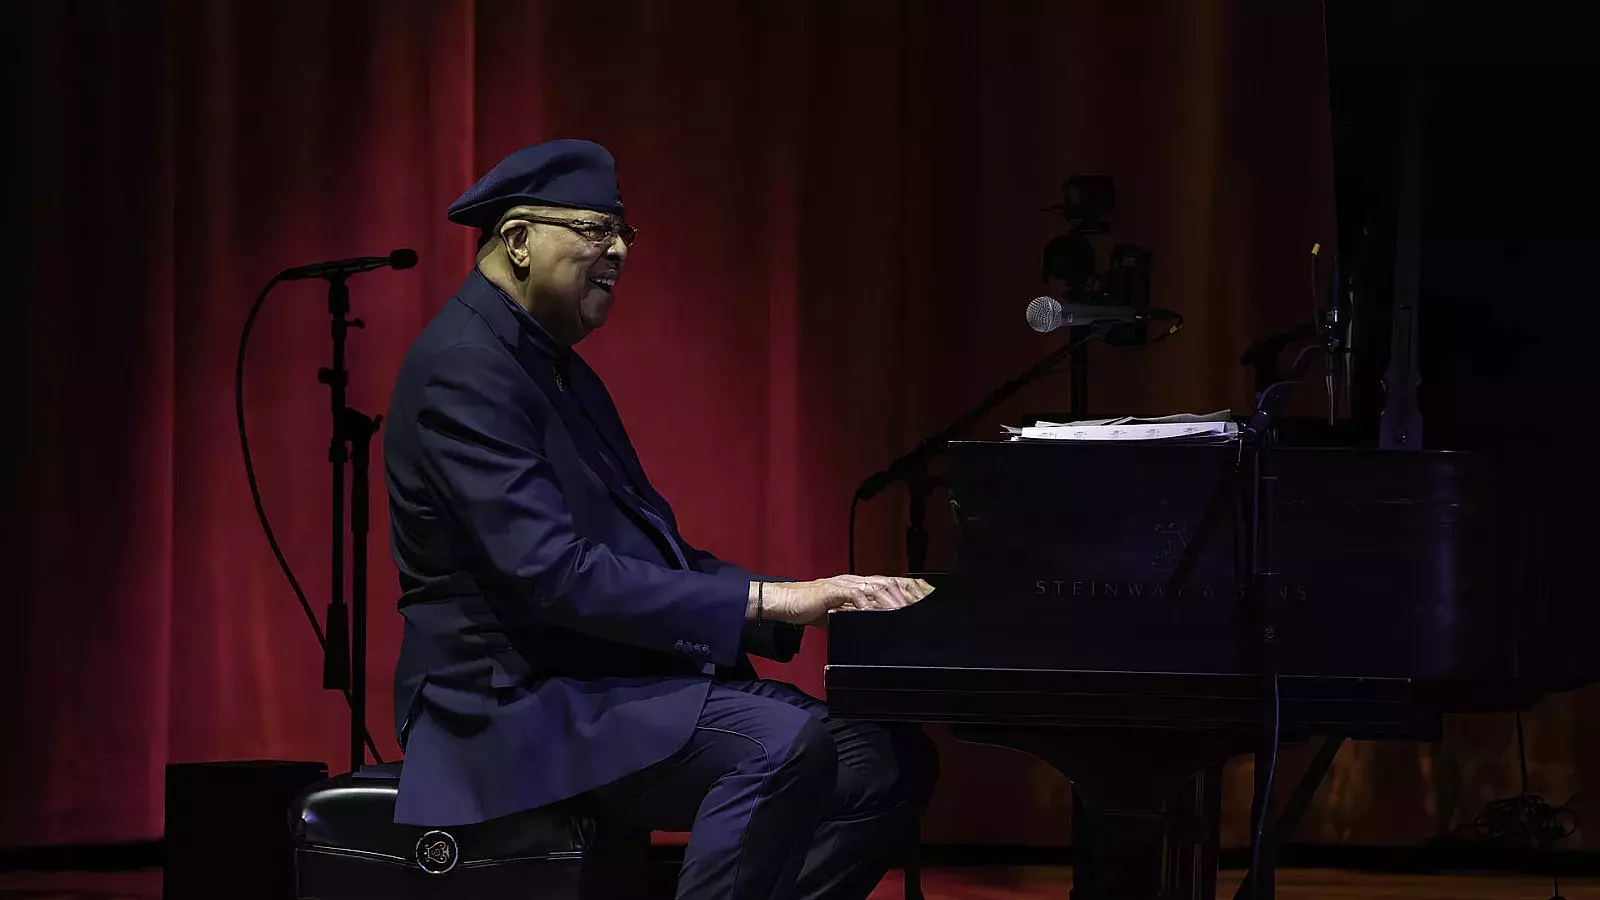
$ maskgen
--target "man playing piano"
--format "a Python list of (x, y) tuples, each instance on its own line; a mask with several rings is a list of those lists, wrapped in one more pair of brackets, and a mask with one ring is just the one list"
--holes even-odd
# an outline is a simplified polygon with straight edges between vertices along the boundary
[(554, 141), (512, 153), (454, 203), (448, 217), (481, 232), (477, 266), (409, 350), (399, 373), (383, 438), (386, 476), (405, 627), (396, 680), (397, 731), (407, 754), (395, 812), (399, 822), (435, 826), (475, 823), (583, 794), (642, 828), (691, 832), (678, 889), (679, 898), (865, 898), (919, 818), (935, 777), (935, 753), (923, 733), (832, 720), (824, 704), (788, 684), (756, 678), (748, 653), (786, 662), (797, 652), (805, 626), (822, 626), (833, 611), (904, 608), (933, 590), (919, 579), (843, 576), (798, 583), (760, 578), (694, 547), (678, 533), (670, 506), (648, 481), (605, 386), (572, 348), (605, 320), (635, 232), (625, 221), (612, 158), (601, 146), (581, 141)]

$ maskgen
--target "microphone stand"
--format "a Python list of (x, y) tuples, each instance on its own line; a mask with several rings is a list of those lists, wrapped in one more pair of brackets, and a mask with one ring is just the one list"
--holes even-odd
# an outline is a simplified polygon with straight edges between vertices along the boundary
[(942, 430), (921, 440), (913, 449), (890, 463), (888, 467), (864, 479), (855, 494), (858, 501), (871, 499), (897, 480), (905, 481), (909, 491), (909, 522), (906, 535), (907, 572), (922, 572), (926, 563), (927, 535), (923, 524), (926, 510), (926, 497), (939, 482), (927, 472), (927, 463), (946, 448), (948, 442), (1025, 386), (1043, 375), (1087, 344), (1090, 339), (1101, 334), (1101, 325), (1073, 329), (1073, 338), (1032, 367), (994, 390), (976, 406)]
[[(371, 439), (380, 426), (382, 417), (369, 417), (347, 405), (346, 396), (349, 377), (345, 359), (345, 345), (348, 329), (365, 327), (361, 319), (347, 319), (350, 308), (346, 271), (326, 273), (333, 348), (332, 366), (319, 369), (318, 381), (330, 387), (332, 427), (328, 458), (332, 468), (332, 553), (331, 598), (328, 606), (323, 677), (323, 688), (349, 691), (351, 715), (350, 744), (351, 772), (359, 770), (365, 762), (367, 587), (367, 535), (369, 528), (369, 468)], [(343, 599), (345, 567), (345, 463), (351, 463), (349, 530), (351, 535), (350, 600), (348, 608)]]

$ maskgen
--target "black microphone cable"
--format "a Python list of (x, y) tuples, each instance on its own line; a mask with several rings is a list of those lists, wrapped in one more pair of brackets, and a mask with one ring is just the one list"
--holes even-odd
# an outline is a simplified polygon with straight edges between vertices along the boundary
[[(254, 300), (243, 326), (236, 359), (234, 390), (236, 421), (244, 467), (256, 513), (269, 545), (309, 622), (320, 650), (326, 655), (327, 644), (325, 636), (305, 594), (278, 544), (263, 506), (248, 442), (243, 394), (246, 352), (255, 321), (268, 295), (283, 278), (283, 273), (279, 273), (268, 282)], [(383, 761), (365, 724), (361, 723), (363, 739), (375, 762), (381, 765)], [(353, 709), (353, 699), (349, 688), (340, 688), (347, 705)]]
[[(1458, 828), (1457, 833), (1467, 830), (1486, 843), (1503, 847), (1552, 853), (1556, 843), (1576, 833), (1579, 822), (1578, 812), (1566, 805), (1556, 806), (1530, 791), (1522, 713), (1516, 712), (1516, 734), (1521, 788), (1518, 796), (1495, 800), (1487, 804), (1473, 821)], [(1560, 897), (1559, 876), (1552, 866), (1553, 900)]]

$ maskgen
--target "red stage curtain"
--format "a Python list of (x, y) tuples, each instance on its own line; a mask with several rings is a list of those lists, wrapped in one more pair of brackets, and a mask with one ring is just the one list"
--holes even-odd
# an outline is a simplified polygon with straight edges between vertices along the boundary
[[(0, 652), (14, 700), (0, 762), (4, 846), (140, 840), (159, 836), (164, 763), (227, 758), (313, 758), (343, 766), (345, 708), (322, 689), (316, 644), (256, 525), (235, 439), (231, 383), (236, 343), (252, 294), (281, 267), (413, 246), (421, 264), (353, 279), (352, 406), (381, 413), (402, 352), (470, 266), (472, 235), (444, 221), (446, 204), (507, 151), (551, 137), (589, 136), (617, 153), (630, 215), (641, 231), (609, 326), (580, 348), (608, 381), (654, 480), (674, 502), (690, 539), (762, 571), (811, 578), (844, 570), (847, 503), (855, 483), (1057, 344), (1024, 328), (1021, 310), (1038, 291), (1039, 252), (1059, 224), (1042, 212), (1069, 173), (1106, 172), (1117, 178), (1116, 239), (1155, 249), (1157, 304), (1181, 309), (1190, 324), (1178, 338), (1147, 350), (1095, 351), (1093, 405), (1104, 412), (1243, 408), (1249, 387), (1234, 359), (1252, 337), (1305, 314), (1307, 249), (1332, 240), (1329, 135), (1318, 2), (732, 2), (197, 2), (66, 4), (38, 0), (20, 29), (21, 313), (23, 488), (14, 547), (21, 555)], [(247, 413), (266, 509), (320, 617), (328, 574), (327, 394), (315, 374), (328, 360), (327, 317), (317, 284), (282, 285), (262, 313), (248, 362)], [(947, 745), (946, 775), (928, 825), (930, 840), (1053, 843), (1065, 840), (1065, 782), (1017, 756)], [(1324, 839), (1405, 840), (1433, 833), (1425, 750), (1366, 747), (1309, 824)], [(389, 688), (398, 630), (381, 480), (373, 493), (371, 730), (392, 759)], [(893, 491), (862, 509), (858, 556), (866, 570), (898, 570), (902, 496)], [(1065, 376), (1035, 386), (984, 428), (1024, 411), (1065, 407)], [(816, 691), (825, 642), (813, 637), (801, 659), (775, 673)], [(1398, 802), (1359, 793), (1380, 768), (1411, 793)], [(1241, 817), (1249, 781), (1242, 769), (1230, 797), (1230, 822)]]

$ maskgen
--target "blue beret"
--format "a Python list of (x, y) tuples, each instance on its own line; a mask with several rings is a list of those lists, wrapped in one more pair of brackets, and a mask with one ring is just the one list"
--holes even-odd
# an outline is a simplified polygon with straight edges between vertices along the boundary
[(448, 219), (455, 223), (487, 230), (492, 229), (506, 210), (518, 205), (550, 205), (622, 215), (624, 211), (612, 155), (603, 147), (592, 142), (579, 140), (555, 140), (518, 150), (505, 158), (456, 200), (449, 208)]

